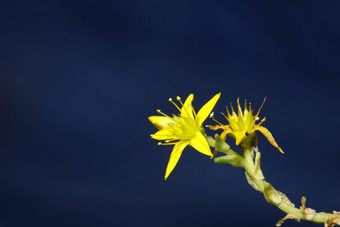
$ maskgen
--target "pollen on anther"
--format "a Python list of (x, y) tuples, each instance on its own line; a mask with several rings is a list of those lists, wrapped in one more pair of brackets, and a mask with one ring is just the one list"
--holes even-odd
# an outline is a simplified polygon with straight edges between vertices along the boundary
[(162, 145), (161, 141), (160, 143), (159, 141), (157, 145), (159, 146)]
[(178, 95), (177, 98), (178, 102), (179, 101), (182, 106), (184, 106), (183, 102), (182, 102), (180, 97)]
[(173, 101), (172, 98), (169, 98), (169, 102), (172, 102)]

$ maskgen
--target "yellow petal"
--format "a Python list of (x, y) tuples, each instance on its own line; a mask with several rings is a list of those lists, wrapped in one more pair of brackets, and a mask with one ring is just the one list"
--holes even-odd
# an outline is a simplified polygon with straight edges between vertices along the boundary
[(149, 135), (154, 139), (159, 140), (165, 140), (172, 139), (171, 136), (172, 133), (168, 130), (166, 129), (162, 129), (158, 131), (154, 134)]
[(239, 132), (232, 132), (232, 134), (235, 138), (236, 142), (236, 145), (239, 145), (242, 141), (245, 135), (245, 132), (241, 131)]
[(151, 123), (158, 129), (161, 129), (168, 126), (170, 124), (175, 124), (174, 120), (172, 118), (161, 116), (151, 116), (148, 118)]
[(245, 122), (244, 120), (246, 128), (244, 128), (248, 131), (252, 130), (254, 126), (254, 122), (255, 123), (253, 119), (254, 119), (252, 113), (252, 111), (251, 111), (246, 114), (245, 115)]
[(165, 180), (166, 180), (172, 171), (175, 167), (184, 149), (189, 143), (188, 141), (182, 142), (184, 141), (179, 141), (181, 142), (176, 143), (171, 154), (167, 167), (165, 176)]
[(235, 131), (231, 128), (230, 127), (228, 124), (224, 129), (224, 130), (221, 134), (220, 136), (225, 142), (227, 135), (230, 135), (231, 138), (235, 139), (235, 144), (238, 145), (241, 143), (244, 137), (245, 133), (244, 131)]
[(239, 102), (239, 98), (237, 98), (237, 102), (238, 112), (238, 116), (243, 118), (243, 115), (241, 107)]
[(188, 117), (193, 118), (193, 110), (192, 103), (194, 96), (193, 94), (190, 94), (187, 98), (183, 105), (183, 107), (181, 109), (181, 115), (182, 117), (186, 117), (186, 118)]
[(198, 131), (193, 139), (190, 140), (190, 145), (198, 151), (204, 154), (212, 157), (212, 154), (210, 148), (206, 139), (202, 134), (202, 133)]
[(282, 150), (277, 144), (275, 140), (272, 135), (268, 129), (262, 126), (258, 126), (254, 129), (260, 131), (267, 139), (270, 143), (282, 153), (285, 153)]
[(220, 97), (221, 93), (218, 93), (211, 99), (201, 108), (197, 114), (197, 117), (196, 117), (198, 125), (201, 126), (204, 121), (209, 115), (214, 107), (216, 103)]
[(231, 129), (229, 125), (225, 126), (223, 126), (224, 129), (222, 133), (221, 132), (221, 136), (220, 136), (223, 141), (225, 141), (228, 134), (233, 132), (233, 130)]

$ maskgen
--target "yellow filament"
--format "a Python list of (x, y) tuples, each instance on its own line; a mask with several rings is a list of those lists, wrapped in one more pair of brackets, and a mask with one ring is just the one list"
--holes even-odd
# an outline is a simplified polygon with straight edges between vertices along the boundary
[(255, 120), (257, 118), (266, 100), (266, 97), (265, 97), (263, 102), (258, 111), (255, 117)]
[[(180, 103), (184, 109), (187, 114), (189, 115), (189, 112), (188, 111), (181, 100), (182, 99), (178, 96), (176, 97), (177, 99)], [(196, 115), (195, 114), (195, 116), (196, 116)]]
[(171, 102), (180, 112), (181, 110), (178, 106), (172, 99), (173, 98), (169, 98), (169, 102)]
[(228, 117), (222, 112), (220, 113), (229, 121)]
[(157, 112), (163, 115), (163, 116), (171, 118), (171, 117), (162, 112), (160, 112), (162, 111), (158, 109)]
[(218, 121), (212, 116), (213, 117), (211, 117), (213, 121), (214, 121), (220, 125), (223, 126), (223, 124)]
[(169, 143), (165, 141), (165, 143), (159, 142), (158, 143), (159, 147), (161, 145), (174, 145), (178, 142), (175, 142)]
[(262, 123), (266, 121), (266, 117), (264, 117), (260, 122), (260, 123), (255, 126), (260, 126)]

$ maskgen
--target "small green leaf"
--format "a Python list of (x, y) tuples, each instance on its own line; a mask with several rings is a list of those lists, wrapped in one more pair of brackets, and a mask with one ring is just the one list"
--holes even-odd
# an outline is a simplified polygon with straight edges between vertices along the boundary
[(206, 137), (207, 141), (209, 145), (209, 146), (214, 147), (215, 147), (215, 141), (211, 136), (207, 136), (209, 137)]
[(216, 163), (220, 163), (229, 164), (233, 166), (234, 167), (243, 167), (244, 163), (244, 160), (241, 156), (237, 155), (225, 155), (220, 157), (214, 158), (214, 162)]
[(272, 204), (274, 205), (278, 205), (281, 201), (282, 200), (280, 194), (274, 189), (270, 183), (266, 182), (265, 181), (265, 185), (263, 193), (264, 193), (264, 196), (267, 202)]
[(246, 178), (248, 182), (255, 190), (260, 191), (258, 187), (255, 183), (251, 178), (247, 172), (245, 172)]
[(253, 174), (254, 176), (257, 180), (261, 180), (265, 178), (264, 177), (260, 166), (261, 153), (257, 151), (256, 152), (255, 161), (255, 165), (253, 170)]
[(219, 151), (225, 153), (229, 152), (227, 151), (230, 150), (230, 146), (222, 140), (218, 134), (215, 134), (215, 148)]

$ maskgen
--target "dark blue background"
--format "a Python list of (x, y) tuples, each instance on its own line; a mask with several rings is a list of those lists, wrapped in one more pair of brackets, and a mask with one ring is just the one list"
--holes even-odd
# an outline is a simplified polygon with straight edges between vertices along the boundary
[[(268, 181), (284, 192), (299, 206), (301, 195), (307, 196), (307, 205), (321, 211), (340, 210), (340, 146), (339, 142), (340, 114), (339, 94), (340, 50), (339, 1), (185, 1), (181, 0), (163, 1), (65, 1), (0, 1), (0, 226), (263, 226), (272, 226), (285, 215), (274, 206), (267, 204), (262, 196), (247, 184), (242, 170), (228, 166), (214, 164), (212, 160), (190, 148), (186, 149), (180, 161), (167, 181), (162, 180), (172, 147), (160, 147), (148, 136), (157, 130), (148, 122), (147, 117), (156, 114), (158, 108), (169, 114), (177, 111), (167, 100), (178, 95), (184, 98), (190, 93), (195, 93), (194, 107), (198, 109), (217, 92), (222, 92), (222, 97), (215, 108), (215, 112), (225, 111), (225, 105), (236, 101), (237, 97), (250, 99), (256, 111), (264, 97), (268, 98), (260, 117), (268, 116), (266, 125), (286, 153), (282, 155), (260, 135), (263, 171)], [(290, 220), (285, 226), (313, 226), (305, 222), (298, 224)], [(224, 121), (217, 113), (217, 119)]]

